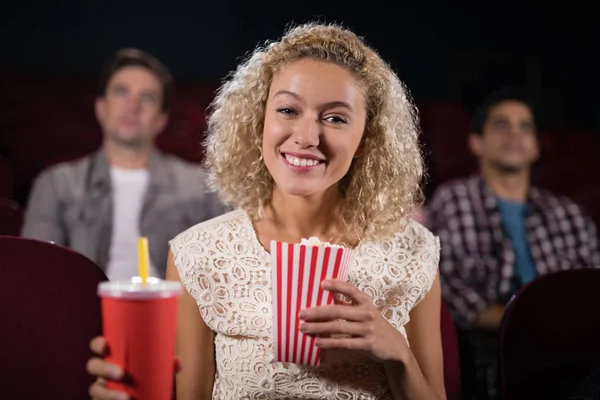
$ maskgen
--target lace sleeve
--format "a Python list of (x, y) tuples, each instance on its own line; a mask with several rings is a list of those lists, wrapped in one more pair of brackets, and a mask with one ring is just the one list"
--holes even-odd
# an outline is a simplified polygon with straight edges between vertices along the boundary
[(271, 306), (269, 281), (266, 281), (270, 271), (265, 262), (269, 261), (260, 245), (254, 247), (249, 230), (253, 227), (244, 221), (245, 214), (233, 212), (195, 226), (182, 233), (169, 243), (182, 284), (198, 305), (200, 313), (207, 326), (217, 333), (235, 336), (243, 332), (249, 337), (270, 335), (270, 321), (264, 317), (270, 315)]
[(425, 230), (426, 238), (415, 242), (423, 243), (425, 246), (420, 246), (415, 243), (415, 257), (420, 268), (418, 271), (415, 271), (416, 280), (423, 283), (421, 290), (413, 306), (413, 308), (428, 294), (437, 275), (438, 271), (440, 256), (440, 242), (438, 237), (433, 235), (430, 231)]
[[(393, 249), (389, 257), (390, 263), (389, 272), (390, 286), (390, 293), (375, 300), (376, 305), (382, 306), (382, 313), (394, 328), (402, 331), (410, 319), (409, 315), (412, 310), (426, 295), (430, 290), (437, 274), (440, 250), (439, 239), (428, 230), (416, 222), (411, 222), (403, 233), (396, 236)], [(385, 304), (377, 304), (378, 301)]]
[(169, 242), (170, 248), (173, 255), (174, 263), (180, 276), (181, 282), (186, 290), (196, 301), (201, 309), (203, 305), (200, 295), (207, 288), (203, 288), (201, 283), (203, 280), (199, 278), (199, 274), (202, 268), (201, 264), (201, 260), (197, 255), (202, 254), (202, 245), (198, 239), (198, 231), (189, 230), (180, 234)]

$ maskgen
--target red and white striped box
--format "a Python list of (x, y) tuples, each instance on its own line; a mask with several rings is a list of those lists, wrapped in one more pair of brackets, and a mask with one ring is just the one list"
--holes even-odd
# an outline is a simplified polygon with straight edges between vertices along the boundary
[(346, 281), (353, 251), (344, 247), (334, 245), (330, 246), (312, 245), (271, 241), (270, 245), (272, 276), (273, 319), (273, 332), (275, 361), (317, 366), (320, 359), (320, 349), (314, 345), (315, 338), (311, 337), (300, 332), (298, 313), (302, 310), (308, 308), (334, 304), (334, 294), (321, 288), (322, 280), (336, 279)]

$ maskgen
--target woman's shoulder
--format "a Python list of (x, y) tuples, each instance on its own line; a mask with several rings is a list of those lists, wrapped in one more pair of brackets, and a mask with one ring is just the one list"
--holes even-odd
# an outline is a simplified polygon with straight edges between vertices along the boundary
[(431, 283), (436, 275), (439, 262), (440, 250), (439, 238), (423, 225), (413, 219), (407, 218), (395, 234), (389, 237), (363, 243), (357, 247), (358, 256), (363, 263), (386, 263), (390, 269), (398, 269), (415, 274), (424, 274)]
[(439, 238), (433, 234), (430, 230), (420, 223), (411, 218), (405, 218), (396, 233), (389, 237), (371, 241), (366, 243), (368, 246), (385, 247), (391, 250), (409, 250), (413, 253), (426, 252), (435, 253), (439, 253)]
[(252, 224), (244, 210), (235, 210), (197, 224), (182, 232), (169, 242), (174, 264), (178, 271), (183, 284), (190, 293), (194, 293), (198, 288), (200, 276), (207, 277), (230, 265), (231, 257), (248, 257), (256, 252), (252, 234), (253, 234)]
[(242, 210), (238, 209), (215, 217), (211, 219), (201, 222), (187, 229), (179, 234), (169, 242), (172, 250), (174, 251), (188, 243), (193, 242), (211, 242), (210, 238), (216, 238), (228, 232), (234, 232), (245, 226), (248, 221), (247, 214)]
[(393, 235), (359, 244), (354, 254), (351, 275), (356, 285), (363, 291), (374, 297), (375, 304), (379, 304), (383, 307), (389, 307), (389, 313), (386, 318), (399, 330), (410, 320), (409, 315), (412, 309), (425, 297), (432, 287), (437, 275), (440, 247), (438, 238), (424, 226), (418, 222), (411, 219), (405, 219)]
[(429, 272), (435, 276), (439, 264), (440, 248), (440, 242), (438, 237), (433, 234), (430, 230), (420, 223), (411, 218), (407, 218), (401, 230), (394, 235), (393, 243), (399, 249), (406, 252), (414, 257), (419, 264), (430, 271)]
[(402, 244), (410, 243), (412, 248), (419, 249), (426, 249), (434, 251), (439, 251), (439, 238), (432, 233), (429, 229), (419, 222), (412, 218), (406, 218), (403, 228), (396, 233), (395, 236), (396, 241)]

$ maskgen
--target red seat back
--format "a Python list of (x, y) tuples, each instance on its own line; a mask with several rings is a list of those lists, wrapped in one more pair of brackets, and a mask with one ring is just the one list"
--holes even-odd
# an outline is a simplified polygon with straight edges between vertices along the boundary
[(507, 309), (500, 329), (500, 377), (504, 399), (512, 400), (527, 399), (565, 399), (568, 395), (589, 373), (600, 365), (600, 309), (595, 305), (600, 304), (600, 269), (581, 269), (579, 270), (563, 271), (542, 276), (525, 286), (516, 296)]
[(447, 400), (461, 400), (461, 385), (460, 362), (459, 352), (456, 331), (453, 319), (443, 300), (442, 299), (441, 312), (441, 322), (442, 342), (444, 362), (444, 377)]
[(0, 388), (0, 399), (53, 399), (76, 400), (88, 398), (88, 389), (93, 380), (86, 372), (85, 365), (91, 354), (88, 341), (101, 333), (101, 321), (100, 302), (96, 293), (97, 285), (107, 277), (92, 261), (83, 256), (63, 247), (46, 242), (22, 238), (0, 236), (0, 314), (2, 318), (2, 328), (0, 332), (0, 341), (3, 345), (1, 353), (0, 374), (2, 381)]

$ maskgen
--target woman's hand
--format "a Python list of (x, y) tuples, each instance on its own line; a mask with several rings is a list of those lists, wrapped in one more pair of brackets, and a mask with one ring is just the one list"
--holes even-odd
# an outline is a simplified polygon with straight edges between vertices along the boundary
[[(124, 375), (123, 369), (119, 366), (108, 363), (98, 356), (89, 360), (87, 364), (87, 372), (98, 378), (90, 388), (89, 395), (96, 400), (126, 400), (130, 397), (125, 393), (120, 392), (107, 389), (105, 385), (107, 380), (118, 381), (122, 380)], [(93, 352), (102, 357), (106, 355), (107, 351), (106, 340), (100, 336), (91, 340), (90, 347)]]
[[(345, 296), (351, 300), (351, 304), (338, 304), (326, 306), (309, 308), (301, 311), (299, 318), (305, 322), (300, 325), (300, 330), (307, 335), (316, 336), (315, 345), (323, 349), (347, 349), (364, 351), (380, 362), (389, 361), (399, 361), (403, 362), (409, 357), (410, 351), (403, 335), (388, 322), (374, 305), (372, 299), (352, 284), (336, 280), (322, 281), (322, 288)], [(350, 337), (330, 337), (333, 335), (345, 335)]]
[[(108, 349), (104, 337), (95, 337), (90, 344), (91, 351), (101, 357), (91, 358), (87, 364), (87, 372), (98, 378), (90, 388), (89, 393), (94, 400), (128, 400), (129, 396), (125, 393), (108, 389), (106, 386), (106, 381), (123, 381), (125, 377), (123, 369), (116, 365), (108, 363), (102, 358), (106, 355)], [(175, 365), (175, 372), (178, 372), (180, 368), (180, 363), (176, 360)]]

